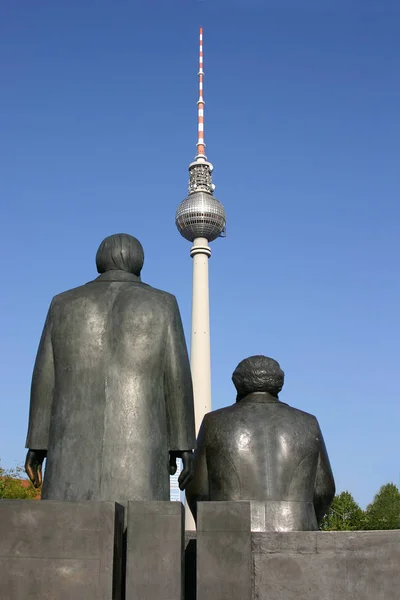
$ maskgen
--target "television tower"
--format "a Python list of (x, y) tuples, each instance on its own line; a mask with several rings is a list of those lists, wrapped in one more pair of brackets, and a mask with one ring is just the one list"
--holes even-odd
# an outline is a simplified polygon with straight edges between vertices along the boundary
[[(194, 160), (189, 166), (189, 176), (188, 195), (178, 207), (176, 214), (176, 224), (181, 236), (193, 243), (190, 252), (193, 262), (192, 324), (190, 359), (194, 393), (196, 435), (198, 432), (204, 415), (211, 411), (211, 371), (210, 348), (209, 288), (208, 261), (211, 255), (209, 243), (224, 235), (226, 222), (225, 208), (213, 195), (215, 187), (212, 181), (213, 166), (207, 159), (205, 152), (204, 132), (203, 63), (203, 31), (200, 27), (199, 68), (198, 126), (197, 153)], [(186, 528), (194, 529), (194, 525)]]

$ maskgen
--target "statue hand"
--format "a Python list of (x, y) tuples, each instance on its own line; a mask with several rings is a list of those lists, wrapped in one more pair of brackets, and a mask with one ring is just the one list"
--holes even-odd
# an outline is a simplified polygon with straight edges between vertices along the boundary
[(180, 452), (170, 451), (169, 454), (169, 472), (170, 476), (175, 474), (177, 470), (177, 466), (176, 459), (180, 456)]
[(178, 479), (179, 487), (183, 491), (189, 483), (192, 478), (194, 473), (193, 454), (192, 449), (187, 451), (170, 451), (170, 462), (169, 471), (170, 475), (175, 475), (177, 468), (176, 459), (181, 457), (183, 464), (183, 468), (181, 473)]
[(193, 477), (194, 473), (194, 458), (192, 450), (188, 451), (182, 451), (181, 456), (183, 464), (183, 468), (181, 473), (178, 479), (179, 486), (182, 491), (185, 489)]
[(35, 488), (41, 487), (42, 482), (42, 464), (47, 455), (47, 450), (35, 450), (29, 449), (26, 457), (25, 466), (25, 470), (30, 480)]

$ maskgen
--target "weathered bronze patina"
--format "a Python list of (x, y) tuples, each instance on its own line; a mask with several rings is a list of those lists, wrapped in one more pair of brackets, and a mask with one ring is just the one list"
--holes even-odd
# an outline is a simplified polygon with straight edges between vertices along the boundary
[(47, 455), (42, 494), (43, 499), (80, 501), (85, 500), (108, 500), (125, 504), (129, 500), (169, 500), (169, 476), (176, 468), (176, 457), (182, 457), (184, 469), (180, 477), (180, 485), (183, 490), (192, 475), (192, 450), (195, 444), (193, 396), (190, 369), (180, 314), (175, 297), (143, 283), (140, 278), (144, 257), (142, 247), (138, 240), (126, 234), (118, 234), (105, 239), (100, 246), (95, 260), (100, 277), (86, 284), (53, 297), (46, 320), (33, 373), (27, 446), (26, 470), (35, 487), (41, 484), (41, 465)]
[(224, 501), (245, 500), (254, 501), (259, 514), (259, 526), (266, 530), (283, 531), (315, 530), (333, 500), (335, 489), (334, 481), (322, 434), (317, 419), (312, 415), (284, 404), (277, 399), (284, 383), (284, 374), (276, 360), (262, 356), (254, 356), (242, 361), (233, 374), (233, 381), (237, 390), (237, 404), (210, 413), (205, 416), (199, 433), (195, 455), (195, 476), (185, 492), (191, 509), (196, 519), (196, 502), (201, 501)]

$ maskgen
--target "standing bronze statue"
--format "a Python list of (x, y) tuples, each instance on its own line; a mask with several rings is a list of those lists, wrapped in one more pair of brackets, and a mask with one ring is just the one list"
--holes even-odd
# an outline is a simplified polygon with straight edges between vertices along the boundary
[(43, 459), (47, 456), (42, 493), (44, 499), (79, 501), (92, 500), (116, 501), (123, 504), (130, 500), (169, 500), (169, 474), (176, 471), (176, 457), (183, 459), (183, 470), (180, 476), (180, 486), (183, 490), (193, 474), (192, 450), (195, 446), (195, 433), (192, 383), (186, 345), (179, 310), (175, 297), (141, 282), (140, 275), (144, 260), (143, 248), (137, 239), (127, 234), (116, 234), (105, 239), (97, 250), (96, 263), (100, 276), (87, 284), (55, 296), (51, 303), (40, 343), (33, 374), (27, 442), (26, 471), (36, 487), (40, 485)]
[(204, 418), (199, 433), (195, 455), (195, 474), (186, 491), (188, 503), (196, 520), (196, 502), (201, 501), (225, 501), (248, 500), (263, 504), (265, 529), (272, 531), (316, 530), (332, 501), (335, 493), (335, 485), (322, 434), (317, 419), (312, 415), (284, 404), (277, 399), (284, 382), (284, 374), (276, 360), (262, 356), (253, 356), (242, 361), (235, 370), (232, 378), (237, 391), (237, 404), (207, 414)]

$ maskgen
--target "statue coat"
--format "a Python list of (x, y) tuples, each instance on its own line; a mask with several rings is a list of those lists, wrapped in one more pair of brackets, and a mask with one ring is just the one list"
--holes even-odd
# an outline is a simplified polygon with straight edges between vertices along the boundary
[(265, 530), (286, 531), (315, 530), (332, 502), (335, 492), (334, 480), (323, 437), (317, 419), (312, 415), (284, 404), (270, 394), (256, 392), (247, 396), (235, 404), (206, 414), (201, 425), (197, 441), (194, 475), (186, 490), (186, 498), (196, 519), (196, 502), (201, 501), (252, 501), (264, 505)]
[(169, 451), (195, 448), (195, 433), (192, 382), (185, 340), (178, 306), (174, 296), (144, 284), (135, 275), (116, 269), (103, 274), (92, 282), (55, 296), (50, 306), (39, 347), (33, 374), (28, 432), (26, 447), (37, 450), (48, 450), (42, 492), (43, 499), (80, 501), (93, 500), (115, 501), (124, 504), (129, 500), (169, 500)]

